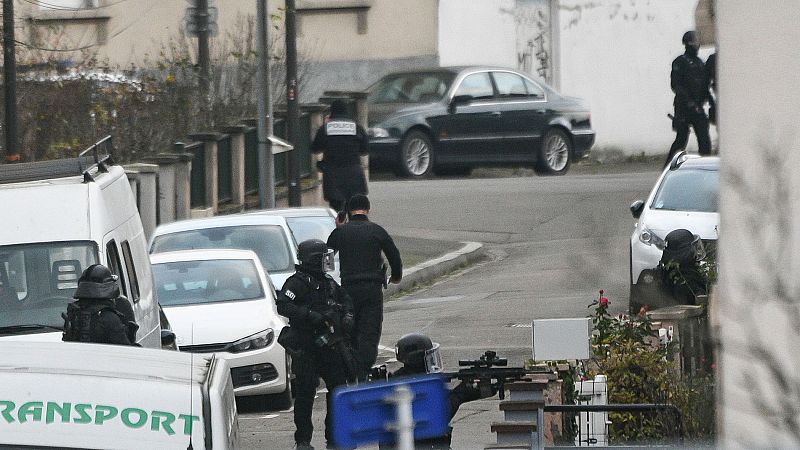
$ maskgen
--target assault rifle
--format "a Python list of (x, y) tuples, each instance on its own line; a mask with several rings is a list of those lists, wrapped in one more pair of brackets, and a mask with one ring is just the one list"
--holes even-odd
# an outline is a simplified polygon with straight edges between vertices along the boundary
[(504, 385), (509, 382), (518, 381), (534, 372), (522, 367), (506, 367), (508, 363), (507, 359), (498, 357), (496, 352), (489, 350), (475, 360), (459, 360), (458, 365), (463, 368), (456, 372), (444, 372), (442, 375), (448, 380), (456, 379), (470, 383), (476, 383), (482, 394), (488, 397), (493, 395), (492, 389), (496, 389), (500, 399), (504, 399), (505, 395)]

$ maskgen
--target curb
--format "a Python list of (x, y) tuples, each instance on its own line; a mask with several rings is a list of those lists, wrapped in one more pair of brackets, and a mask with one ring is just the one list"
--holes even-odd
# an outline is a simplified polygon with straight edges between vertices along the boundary
[(461, 242), (465, 245), (460, 249), (446, 254), (440, 257), (423, 262), (404, 271), (403, 278), (399, 284), (389, 284), (388, 288), (384, 290), (384, 298), (388, 298), (400, 291), (412, 288), (417, 284), (422, 283), (449, 273), (459, 266), (476, 261), (484, 255), (484, 251), (483, 244), (476, 242)]

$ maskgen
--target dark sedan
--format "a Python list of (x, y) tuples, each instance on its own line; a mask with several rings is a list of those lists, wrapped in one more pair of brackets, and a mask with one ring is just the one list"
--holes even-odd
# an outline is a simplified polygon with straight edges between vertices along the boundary
[(373, 166), (390, 166), (400, 175), (410, 177), (424, 177), (433, 172), (437, 174), (468, 174), (474, 166), (530, 165), (540, 174), (565, 174), (572, 162), (586, 155), (594, 142), (595, 134), (591, 127), (590, 112), (582, 100), (561, 95), (548, 86), (514, 70), (494, 67), (445, 67), (434, 69), (389, 74), (370, 87), (368, 99), (369, 108), (370, 160)]

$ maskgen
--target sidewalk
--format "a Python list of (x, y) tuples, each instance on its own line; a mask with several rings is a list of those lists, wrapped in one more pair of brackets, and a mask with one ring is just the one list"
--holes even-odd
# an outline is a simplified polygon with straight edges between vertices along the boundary
[(484, 255), (484, 249), (483, 244), (475, 242), (459, 242), (435, 240), (401, 236), (392, 236), (395, 243), (400, 251), (403, 262), (403, 280), (398, 284), (391, 284), (384, 292), (384, 298), (391, 298), (403, 292), (413, 289), (416, 285), (420, 285), (447, 274), (462, 266), (469, 264), (481, 259)]

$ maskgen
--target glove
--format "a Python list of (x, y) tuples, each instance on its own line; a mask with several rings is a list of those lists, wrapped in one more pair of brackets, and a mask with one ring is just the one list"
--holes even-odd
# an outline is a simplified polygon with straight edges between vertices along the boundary
[(343, 316), (341, 323), (343, 330), (346, 333), (350, 333), (353, 329), (355, 325), (354, 317), (352, 313), (348, 313)]
[(325, 323), (326, 319), (324, 315), (320, 313), (315, 311), (309, 310), (308, 315), (308, 319), (312, 326), (317, 327), (321, 326)]

